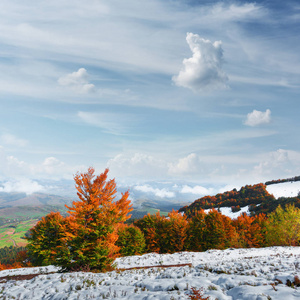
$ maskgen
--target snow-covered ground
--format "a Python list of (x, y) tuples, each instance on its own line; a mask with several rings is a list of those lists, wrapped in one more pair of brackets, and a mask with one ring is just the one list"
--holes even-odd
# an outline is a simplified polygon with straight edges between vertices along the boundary
[[(57, 271), (55, 267), (31, 268), (0, 271), (0, 277), (11, 276), (9, 280), (0, 279), (0, 299), (105, 299), (188, 299), (191, 287), (204, 288), (206, 297), (210, 295), (210, 299), (245, 299), (249, 300), (278, 299), (290, 300), (295, 299), (300, 299), (300, 288), (286, 286), (287, 279), (293, 282), (296, 275), (300, 275), (300, 247), (272, 247), (257, 249), (243, 249), (211, 250), (202, 253), (188, 252), (161, 255), (153, 253), (140, 256), (117, 258), (116, 263), (118, 268), (127, 269), (104, 273), (65, 273), (43, 274), (29, 280), (14, 280), (13, 276), (22, 274), (45, 273)], [(190, 264), (185, 266), (173, 267), (164, 266), (176, 264)], [(128, 269), (142, 266), (154, 266), (149, 268), (139, 269)]]
[(269, 193), (274, 195), (275, 198), (284, 197), (293, 197), (297, 196), (300, 191), (300, 181), (296, 181), (298, 182), (287, 182), (276, 184), (268, 185), (267, 188), (266, 188)]

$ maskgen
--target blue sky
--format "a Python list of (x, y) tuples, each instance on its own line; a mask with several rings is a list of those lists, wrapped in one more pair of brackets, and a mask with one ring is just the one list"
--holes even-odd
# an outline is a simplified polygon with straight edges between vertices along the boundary
[(296, 1), (200, 1), (154, 0), (150, 1), (92, 0), (87, 3), (75, 0), (31, 1), (2, 0), (0, 4), (0, 178), (3, 191), (47, 191), (47, 182), (71, 179), (77, 171), (84, 171), (92, 165), (99, 174), (108, 166), (111, 174), (120, 184), (149, 195), (170, 197), (185, 190), (194, 196), (216, 191), (226, 186), (237, 186), (300, 175), (299, 109), (300, 105), (300, 3)]

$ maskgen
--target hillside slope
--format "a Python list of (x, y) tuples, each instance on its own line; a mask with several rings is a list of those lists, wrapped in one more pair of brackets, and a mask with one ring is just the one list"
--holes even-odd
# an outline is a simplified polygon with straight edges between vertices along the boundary
[(300, 196), (292, 197), (281, 197), (277, 199), (271, 194), (269, 193), (265, 184), (261, 183), (254, 185), (247, 185), (243, 187), (239, 190), (233, 189), (233, 190), (218, 194), (214, 196), (206, 196), (196, 200), (192, 204), (183, 207), (179, 209), (179, 212), (183, 212), (189, 217), (193, 216), (197, 210), (204, 209), (209, 209), (214, 208), (218, 209), (224, 207), (231, 207), (232, 211), (235, 212), (240, 211), (241, 208), (248, 206), (251, 215), (256, 215), (260, 213), (264, 213), (268, 214), (276, 209), (279, 204), (284, 207), (288, 204), (292, 204), (300, 208)]

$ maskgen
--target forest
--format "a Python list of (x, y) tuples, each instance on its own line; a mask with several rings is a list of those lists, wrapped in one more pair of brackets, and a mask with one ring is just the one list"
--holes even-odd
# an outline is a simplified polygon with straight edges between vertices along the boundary
[[(78, 200), (73, 202), (71, 206), (67, 206), (67, 214), (63, 216), (58, 212), (51, 212), (41, 219), (28, 233), (26, 237), (28, 244), (25, 248), (6, 247), (0, 251), (0, 269), (13, 268), (23, 266), (43, 266), (51, 264), (62, 267), (64, 271), (91, 270), (100, 271), (111, 270), (114, 259), (120, 256), (127, 256), (153, 252), (160, 253), (173, 253), (183, 251), (205, 251), (209, 249), (244, 248), (275, 246), (296, 246), (300, 244), (300, 197), (290, 198), (282, 198), (275, 201), (274, 197), (267, 192), (265, 184), (260, 184), (242, 187), (239, 191), (235, 190), (214, 196), (207, 196), (197, 200), (189, 206), (184, 207), (177, 211), (170, 211), (166, 217), (158, 212), (154, 215), (148, 214), (139, 219), (130, 220), (130, 213), (132, 209), (128, 191), (121, 194), (120, 199), (116, 200), (117, 192), (115, 180), (107, 180), (108, 168), (101, 174), (96, 176), (92, 167), (85, 173), (77, 173), (74, 177)], [(244, 205), (251, 205), (251, 216), (244, 213), (233, 220), (217, 211), (219, 207), (231, 206), (232, 210), (237, 210)]]

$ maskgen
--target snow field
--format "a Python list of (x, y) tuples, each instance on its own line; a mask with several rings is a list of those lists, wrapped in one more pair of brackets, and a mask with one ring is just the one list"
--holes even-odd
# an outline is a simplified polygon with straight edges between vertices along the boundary
[[(154, 253), (137, 256), (119, 258), (115, 261), (118, 268), (124, 269), (137, 267), (150, 266), (150, 268), (140, 269), (120, 270), (104, 273), (85, 273), (81, 272), (67, 273), (42, 274), (30, 280), (10, 280), (0, 283), (0, 299), (129, 299), (156, 299), (163, 300), (188, 299), (191, 287), (204, 287), (205, 295), (213, 299), (225, 300), (230, 299), (236, 300), (240, 299), (253, 300), (282, 299), (287, 300), (300, 299), (300, 288), (293, 288), (286, 285), (287, 278), (292, 282), (297, 274), (300, 278), (300, 247), (271, 247), (256, 249), (241, 249), (211, 250), (204, 252), (184, 252), (172, 254), (158, 254)], [(50, 266), (41, 268), (31, 268), (0, 271), (0, 277), (45, 272), (52, 272), (58, 269)], [(192, 264), (187, 266), (173, 267), (165, 267), (177, 264)]]

